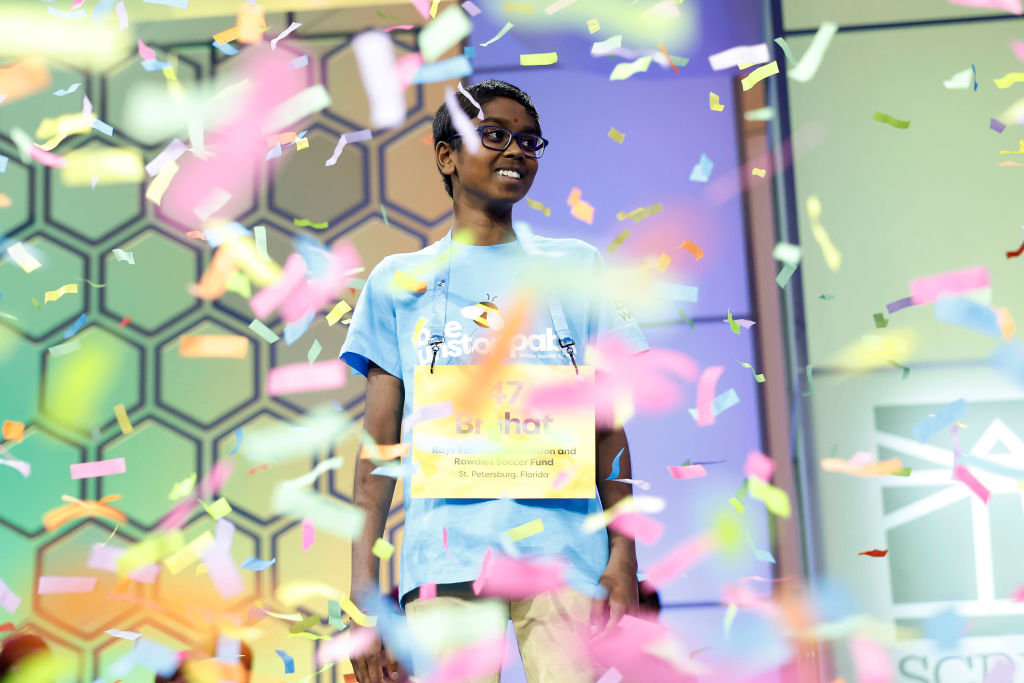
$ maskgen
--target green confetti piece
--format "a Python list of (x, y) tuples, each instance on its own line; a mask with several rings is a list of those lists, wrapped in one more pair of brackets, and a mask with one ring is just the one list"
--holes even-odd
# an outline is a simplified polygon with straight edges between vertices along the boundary
[(797, 62), (794, 58), (790, 47), (785, 39), (780, 37), (774, 39), (774, 42), (781, 48), (785, 55), (788, 62), (794, 66), (796, 66)]
[(757, 383), (762, 383), (766, 380), (764, 374), (758, 374), (752, 365), (745, 362), (737, 361), (740, 365), (746, 368), (751, 369), (755, 379)]
[(298, 634), (306, 631), (311, 627), (320, 623), (318, 615), (311, 615), (306, 618), (296, 623), (289, 627), (289, 632), (293, 634)]
[(253, 319), (253, 321), (249, 324), (249, 328), (259, 336), (271, 344), (274, 343), (281, 338), (261, 321), (257, 319)]
[(385, 14), (379, 10), (377, 10), (377, 15), (382, 18), (389, 19), (397, 21), (400, 21), (400, 18), (396, 16)]
[(322, 346), (320, 342), (315, 338), (307, 354), (307, 359), (310, 364), (314, 363), (319, 356), (322, 350)]
[(41, 310), (41, 306), (39, 302), (36, 298), (32, 297), (30, 299), (33, 304), (37, 309), (37, 310)]
[(893, 360), (887, 360), (889, 364), (902, 370), (902, 375), (901, 379), (904, 380), (908, 378), (911, 369)]
[(734, 319), (731, 313), (731, 310), (727, 310), (727, 321), (730, 327), (730, 330), (735, 334), (740, 335), (740, 328), (738, 323)]
[(381, 208), (381, 212), (383, 220), (386, 225), (389, 225), (389, 223), (387, 215), (386, 209), (382, 204)]
[(836, 298), (835, 295), (826, 294), (822, 294), (817, 298), (828, 301), (828, 300), (832, 300)]
[(906, 477), (910, 476), (911, 472), (912, 472), (912, 468), (908, 467), (903, 467), (900, 471), (893, 474), (893, 476), (899, 476)]
[(805, 397), (811, 395), (814, 391), (814, 385), (812, 367), (810, 363), (806, 367), (806, 374), (807, 382), (810, 390), (801, 394)]
[(257, 251), (260, 257), (265, 260), (269, 260), (267, 245), (266, 227), (262, 225), (254, 226), (254, 234)]
[(738, 514), (743, 515), (745, 511), (745, 506), (735, 497), (729, 498), (729, 502), (738, 513)]
[(319, 222), (314, 222), (307, 219), (293, 219), (294, 225), (300, 227), (310, 227), (316, 229), (325, 229), (329, 227), (329, 223), (327, 221)]
[(793, 275), (796, 271), (797, 265), (785, 264), (776, 277), (776, 282), (779, 287), (785, 289)]
[(693, 321), (681, 310), (679, 310), (678, 313), (684, 323), (688, 325), (691, 328), (691, 332), (695, 330), (695, 325)]
[(873, 118), (876, 121), (885, 123), (895, 128), (901, 129), (905, 129), (909, 128), (911, 122), (907, 119), (906, 121), (897, 119), (887, 114), (879, 112), (875, 112)]
[(874, 323), (876, 328), (884, 328), (888, 326), (888, 321), (885, 317), (883, 313), (879, 312), (873, 314)]
[(734, 620), (739, 609), (735, 603), (730, 603), (723, 621), (723, 631), (726, 638), (728, 638)]
[(340, 603), (334, 600), (328, 600), (328, 621), (331, 626), (338, 630), (344, 630), (348, 626), (342, 619), (342, 613)]

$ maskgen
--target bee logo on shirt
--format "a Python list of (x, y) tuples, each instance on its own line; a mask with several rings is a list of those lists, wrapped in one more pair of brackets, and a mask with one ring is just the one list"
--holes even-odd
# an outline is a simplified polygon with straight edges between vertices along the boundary
[(475, 322), (479, 327), (497, 330), (501, 330), (505, 325), (498, 306), (489, 296), (483, 301), (463, 308), (461, 312), (463, 316)]
[(632, 313), (621, 300), (616, 299), (613, 302), (614, 307), (617, 314), (623, 322), (630, 322), (634, 320)]

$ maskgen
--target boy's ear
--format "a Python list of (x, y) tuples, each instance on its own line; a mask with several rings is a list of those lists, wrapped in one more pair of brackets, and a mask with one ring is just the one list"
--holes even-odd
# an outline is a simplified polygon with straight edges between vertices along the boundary
[(443, 175), (450, 176), (454, 175), (456, 169), (455, 156), (455, 151), (448, 142), (440, 141), (435, 144), (435, 158), (438, 169)]

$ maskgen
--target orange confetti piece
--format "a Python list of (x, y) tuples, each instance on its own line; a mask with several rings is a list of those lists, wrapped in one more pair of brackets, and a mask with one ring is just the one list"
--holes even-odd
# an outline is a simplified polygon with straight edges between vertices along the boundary
[(124, 327), (131, 323), (131, 317), (124, 317), (120, 322), (120, 326)]
[(672, 67), (675, 73), (678, 74), (679, 70), (673, 61), (670, 54), (667, 51), (663, 44), (659, 43), (657, 46)]
[(217, 33), (212, 36), (215, 41), (223, 45), (239, 39), (239, 30), (236, 26)]
[(32, 57), (4, 66), (0, 71), (0, 92), (6, 95), (5, 103), (9, 104), (14, 101), (41, 91), (50, 85), (51, 79), (50, 72), (43, 59)]
[(106, 496), (98, 501), (83, 501), (64, 494), (61, 499), (69, 504), (52, 509), (43, 515), (44, 528), (48, 531), (52, 531), (73, 520), (85, 517), (103, 517), (114, 521), (119, 524), (128, 522), (125, 513), (107, 504), (121, 499), (122, 495), (114, 495)]
[(25, 425), (21, 422), (8, 420), (5, 420), (2, 427), (2, 433), (3, 439), (12, 441), (21, 442), (23, 437)]
[(360, 453), (360, 459), (367, 460), (371, 459), (380, 460), (392, 460), (397, 459), (408, 453), (410, 448), (410, 443), (400, 443), (398, 444), (367, 446), (362, 446)]
[(287, 132), (271, 136), (266, 139), (268, 148), (272, 148), (279, 144), (284, 145), (294, 142), (298, 133), (294, 132)]
[(397, 270), (393, 278), (393, 285), (397, 288), (411, 291), (415, 293), (425, 293), (427, 288), (427, 282), (423, 281), (415, 280), (402, 272), (403, 271)]
[(0, 193), (0, 208), (6, 208), (12, 206), (12, 201), (9, 196), (3, 193)]
[(567, 204), (571, 207), (571, 215), (576, 218), (592, 226), (594, 218), (594, 206), (582, 199), (582, 193), (579, 188), (573, 187), (567, 200)]
[(182, 335), (179, 349), (181, 357), (202, 358), (231, 358), (242, 359), (248, 355), (250, 338), (239, 335), (202, 335), (186, 336)]
[(251, 475), (260, 470), (269, 468), (268, 467), (268, 465), (264, 464), (259, 466), (248, 471), (248, 474)]
[(261, 42), (262, 38), (262, 34), (267, 27), (264, 16), (263, 9), (255, 4), (244, 3), (239, 7), (236, 24), (238, 32), (238, 42), (245, 44), (253, 44)]
[(701, 248), (690, 240), (686, 240), (677, 247), (686, 250), (692, 254), (696, 260), (700, 260), (705, 255)]

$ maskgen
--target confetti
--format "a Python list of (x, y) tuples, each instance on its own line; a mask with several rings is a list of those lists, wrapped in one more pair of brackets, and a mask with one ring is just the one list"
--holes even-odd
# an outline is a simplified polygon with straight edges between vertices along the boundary
[(715, 387), (719, 378), (724, 370), (724, 366), (713, 366), (704, 369), (698, 382), (697, 399), (698, 406), (697, 411), (697, 426), (706, 426), (715, 423), (712, 405)]
[(608, 137), (614, 141), (620, 144), (624, 143), (625, 134), (619, 131), (615, 128), (611, 127), (608, 132)]
[(685, 480), (704, 477), (708, 475), (703, 465), (697, 464), (692, 465), (676, 466), (667, 466), (671, 476), (676, 479), (680, 479)]
[(620, 212), (616, 214), (617, 219), (621, 221), (627, 218), (631, 219), (636, 223), (652, 215), (660, 214), (663, 209), (661, 202), (647, 207), (641, 207), (629, 212)]
[(124, 458), (115, 458), (117, 459), (103, 460), (93, 462), (74, 464), (70, 465), (71, 479), (77, 479), (90, 478), (107, 476), (119, 474), (126, 472), (126, 467)]
[(821, 210), (821, 203), (817, 196), (811, 195), (806, 202), (806, 208), (811, 226), (812, 234), (823, 254), (826, 264), (830, 270), (837, 273), (841, 264), (841, 255), (832, 242), (827, 232), (820, 222)]
[(530, 5), (525, 3), (505, 2), (502, 10), (507, 13), (512, 13), (533, 14), (533, 7)]
[(594, 215), (594, 206), (581, 198), (581, 189), (573, 187), (567, 200), (567, 204), (571, 207), (570, 215), (590, 225), (593, 225)]
[(660, 559), (648, 570), (645, 585), (651, 589), (656, 590), (683, 574), (710, 554), (713, 548), (712, 540), (707, 536), (702, 535), (682, 541)]
[(451, 6), (430, 22), (419, 32), (418, 43), (424, 62), (434, 62), (452, 47), (459, 43), (471, 33), (472, 24), (464, 11), (459, 7)]
[(301, 547), (302, 551), (307, 551), (311, 548), (315, 541), (315, 527), (311, 518), (305, 516), (301, 523)]
[(18, 421), (4, 420), (2, 427), (2, 439), (10, 441), (21, 442), (23, 438), (25, 427), (24, 423)]
[(718, 112), (723, 111), (725, 107), (721, 104), (719, 96), (713, 92), (709, 92), (709, 102), (710, 110)]
[(874, 120), (880, 122), (885, 123), (895, 128), (901, 129), (905, 129), (909, 128), (911, 122), (897, 119), (887, 114), (876, 111), (873, 117)]
[(771, 76), (779, 73), (779, 70), (777, 61), (773, 61), (756, 69), (741, 80), (741, 86), (744, 91), (750, 90), (757, 83)]
[(838, 29), (838, 24), (831, 22), (823, 22), (816, 31), (810, 45), (796, 67), (787, 72), (788, 77), (799, 82), (808, 82), (816, 75), (826, 51)]
[(11, 614), (15, 613), (22, 600), (7, 586), (0, 577), (0, 607), (1, 607)]
[(921, 420), (913, 426), (912, 431), (919, 443), (925, 443), (936, 434), (954, 422), (959, 420), (967, 414), (969, 409), (965, 399), (960, 399), (946, 405), (937, 413)]
[(698, 162), (693, 168), (689, 177), (690, 181), (701, 182), (708, 182), (714, 165), (712, 161), (706, 154), (702, 153)]
[(717, 71), (742, 65), (749, 65), (762, 64), (769, 61), (770, 57), (767, 44), (762, 43), (754, 45), (738, 46), (710, 55), (708, 60), (712, 70)]
[(486, 47), (492, 44), (498, 40), (506, 34), (510, 30), (515, 27), (513, 24), (507, 22), (502, 29), (499, 30), (497, 34), (487, 41), (479, 44), (481, 48), (482, 47)]
[(622, 34), (617, 34), (604, 40), (593, 43), (591, 47), (591, 56), (601, 56), (610, 54), (622, 47)]
[(910, 372), (910, 368), (904, 366), (897, 362), (893, 360), (887, 360), (889, 364), (902, 370), (902, 379), (904, 380), (908, 378)]
[(52, 576), (40, 576), (38, 582), (37, 594), (41, 595), (52, 594), (79, 593), (86, 593), (91, 592), (95, 589), (98, 579), (94, 577)]
[(600, 30), (600, 22), (596, 19), (591, 19), (587, 21), (587, 25), (588, 31), (592, 34)]
[(888, 554), (888, 550), (882, 550), (876, 549), (858, 553), (858, 555), (873, 557), (877, 558), (884, 557)]
[(62, 500), (68, 504), (50, 510), (43, 515), (43, 526), (48, 531), (52, 531), (76, 519), (88, 517), (102, 517), (113, 521), (117, 524), (127, 523), (128, 519), (121, 511), (108, 504), (123, 498), (116, 494), (103, 497), (98, 501), (83, 501), (68, 495), (62, 495)]
[(240, 568), (244, 570), (248, 570), (257, 572), (265, 570), (272, 566), (276, 563), (276, 557), (269, 560), (262, 560), (252, 557), (248, 557), (241, 564)]
[(544, 12), (549, 15), (552, 15), (561, 10), (577, 2), (577, 0), (556, 0), (556, 1), (544, 8)]
[(608, 525), (609, 529), (625, 535), (647, 545), (653, 545), (662, 536), (664, 529), (664, 525), (650, 517), (637, 513), (627, 512), (617, 515)]
[(543, 532), (544, 529), (542, 520), (539, 518), (520, 525), (505, 532), (506, 536), (513, 542), (518, 541)]
[(114, 413), (120, 427), (122, 434), (131, 434), (134, 430), (126, 411), (124, 404), (119, 404), (114, 407)]
[(179, 353), (181, 357), (190, 358), (223, 358), (244, 359), (249, 354), (250, 339), (241, 335), (181, 335), (179, 342)]
[(748, 478), (748, 491), (751, 497), (762, 501), (766, 507), (773, 515), (785, 518), (789, 518), (791, 511), (790, 503), (788, 495), (785, 490), (774, 486), (758, 478)]
[[(934, 302), (942, 295), (954, 295), (978, 289), (989, 288), (991, 285), (988, 268), (984, 266), (974, 267), (916, 279), (910, 283), (911, 297), (912, 304), (925, 304)], [(895, 309), (889, 308), (891, 314)]]
[(129, 252), (115, 247), (112, 251), (114, 255), (117, 262), (126, 262), (131, 265), (135, 265), (134, 256), (133, 252)]
[(607, 249), (610, 253), (614, 253), (625, 241), (629, 237), (631, 233), (629, 229), (623, 229), (615, 239), (608, 245)]
[[(423, 84), (467, 77), (473, 73), (473, 67), (469, 60), (463, 55), (429, 64), (424, 64), (417, 69), (412, 79), (411, 84)], [(404, 98), (402, 102), (404, 115)]]
[(451, 121), (456, 131), (461, 137), (461, 141), (469, 154), (477, 154), (482, 145), (481, 140), (472, 121), (458, 103), (455, 93), (450, 87), (446, 86), (444, 97), (445, 104), (449, 112)]
[(270, 41), (271, 49), (276, 49), (278, 43), (297, 29), (303, 25), (297, 22), (291, 22), (287, 28)]
[(613, 81), (618, 80), (625, 80), (638, 73), (646, 72), (652, 61), (651, 57), (647, 56), (639, 58), (632, 62), (619, 63), (615, 66), (610, 75), (609, 80)]
[(325, 229), (329, 227), (328, 221), (318, 222), (314, 222), (307, 219), (293, 219), (293, 223), (298, 227), (311, 227), (315, 229)]
[(22, 269), (26, 273), (31, 273), (43, 265), (30, 253), (22, 242), (18, 242), (6, 248), (7, 253)]
[(612, 480), (617, 479), (620, 475), (620, 459), (626, 448), (622, 448), (619, 452), (614, 458), (613, 461), (610, 474), (605, 480)]
[(765, 375), (757, 372), (751, 364), (743, 362), (739, 362), (741, 366), (746, 368), (751, 369), (756, 382), (761, 383), (765, 382)]
[(558, 60), (558, 56), (557, 52), (551, 52), (547, 53), (520, 54), (520, 66), (539, 66), (555, 64)]
[(394, 553), (395, 547), (391, 543), (381, 538), (375, 539), (375, 541), (371, 551), (374, 556), (386, 561), (390, 559)]

